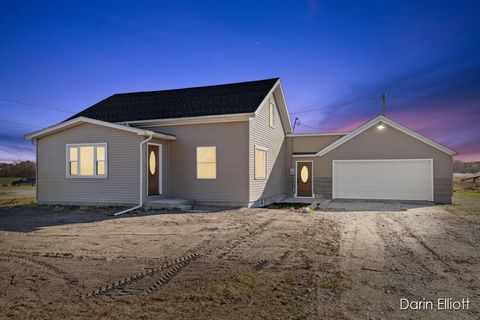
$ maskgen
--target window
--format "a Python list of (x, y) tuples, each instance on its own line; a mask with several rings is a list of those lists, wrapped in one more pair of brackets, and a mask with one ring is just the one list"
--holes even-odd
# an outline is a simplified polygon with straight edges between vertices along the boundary
[(269, 109), (269, 124), (273, 129), (274, 125), (274, 121), (275, 109), (275, 105), (273, 100), (270, 100)]
[(303, 165), (302, 169), (301, 170), (300, 175), (302, 183), (307, 183), (309, 176), (309, 174), (307, 166)]
[(255, 147), (255, 179), (265, 179), (267, 175), (267, 149), (262, 147), (256, 146)]
[(216, 147), (197, 147), (197, 179), (216, 179)]
[(69, 172), (67, 172), (67, 175), (78, 175), (78, 148), (69, 148)]
[(150, 173), (152, 176), (155, 175), (156, 171), (156, 159), (155, 152), (153, 150), (150, 152), (149, 159), (149, 169)]
[(66, 177), (106, 177), (106, 143), (100, 144), (71, 144), (67, 145), (67, 168)]

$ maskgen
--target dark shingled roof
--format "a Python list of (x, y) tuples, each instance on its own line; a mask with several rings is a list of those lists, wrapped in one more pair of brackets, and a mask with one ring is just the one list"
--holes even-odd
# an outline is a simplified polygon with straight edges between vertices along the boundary
[(115, 94), (76, 114), (69, 119), (81, 116), (109, 122), (117, 122), (141, 120), (174, 118), (243, 113), (250, 113), (255, 111), (279, 78), (273, 78), (263, 80), (219, 85), (179, 89)]

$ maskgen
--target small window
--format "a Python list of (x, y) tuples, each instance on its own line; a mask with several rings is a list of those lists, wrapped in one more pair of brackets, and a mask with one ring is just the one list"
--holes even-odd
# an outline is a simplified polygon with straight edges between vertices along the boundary
[(216, 179), (216, 147), (197, 147), (197, 179)]
[(106, 144), (79, 144), (75, 145), (67, 145), (67, 177), (106, 177)]
[(155, 175), (156, 171), (156, 162), (157, 164), (155, 153), (153, 150), (150, 152), (149, 159), (149, 169), (150, 173), (152, 176)]
[(302, 183), (307, 183), (309, 176), (309, 172), (307, 166), (304, 165), (301, 170), (301, 173), (300, 174)]
[(255, 179), (265, 179), (267, 175), (267, 149), (260, 147), (256, 146), (255, 149)]
[(274, 128), (274, 121), (275, 109), (275, 105), (273, 101), (271, 100), (270, 99), (269, 110), (269, 123), (270, 127)]

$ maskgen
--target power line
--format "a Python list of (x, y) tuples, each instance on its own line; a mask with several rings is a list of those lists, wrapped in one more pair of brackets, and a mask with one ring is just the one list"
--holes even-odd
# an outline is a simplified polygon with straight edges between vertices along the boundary
[(423, 99), (429, 99), (448, 100), (480, 100), (480, 97), (470, 97), (466, 96), (462, 97), (443, 97), (423, 96), (415, 96), (403, 95), (399, 95), (393, 94), (392, 96), (395, 98), (404, 98)]
[(64, 113), (73, 114), (74, 112), (58, 108), (51, 107), (35, 104), (25, 102), (11, 99), (0, 97), (0, 100), (12, 103), (20, 104), (28, 106), (46, 109)]
[[(424, 92), (426, 92), (434, 90), (435, 86), (436, 85), (438, 86), (438, 82), (437, 84), (433, 85), (414, 88), (406, 89), (398, 91), (393, 90), (388, 92), (391, 94), (395, 96), (397, 96), (405, 94), (414, 94), (412, 95), (418, 94), (419, 90), (421, 95)], [(471, 99), (469, 98), (476, 99), (480, 99), (478, 96), (474, 97), (470, 96), (471, 97), (465, 96), (461, 96), (457, 97), (438, 97), (440, 99), (446, 98), (449, 99)], [(447, 81), (445, 81), (440, 82), (443, 83)], [(436, 99), (437, 97), (431, 97)]]
[(306, 125), (302, 123), (300, 123), (297, 125), (311, 129), (319, 130), (323, 130), (322, 128), (310, 126)]
[[(298, 126), (302, 126), (306, 128), (317, 130), (323, 130), (326, 128), (316, 127), (303, 124), (301, 121), (298, 124)], [(376, 108), (375, 109), (382, 104), (382, 100), (380, 100), (378, 101), (369, 108)], [(370, 111), (367, 113), (370, 114)], [(369, 110), (371, 109), (367, 109)], [(364, 112), (363, 114), (365, 114)]]
[(290, 112), (290, 114), (297, 114), (304, 113), (332, 108), (340, 107), (350, 105), (356, 104), (364, 102), (371, 101), (379, 99), (378, 97), (373, 97), (369, 98), (361, 100), (352, 101), (345, 103), (331, 106), (327, 107), (315, 108), (304, 110), (296, 112)]
[(27, 126), (37, 128), (43, 128), (40, 126), (30, 124), (28, 124), (17, 122), (12, 121), (8, 120), (0, 119), (1, 122), (9, 123), (23, 126)]

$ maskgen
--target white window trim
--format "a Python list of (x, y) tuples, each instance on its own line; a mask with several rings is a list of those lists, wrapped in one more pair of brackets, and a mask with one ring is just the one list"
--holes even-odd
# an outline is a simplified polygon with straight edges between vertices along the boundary
[[(92, 178), (97, 179), (103, 179), (108, 178), (108, 145), (105, 141), (104, 143), (84, 143), (70, 144), (66, 144), (66, 165), (65, 170), (66, 168), (65, 174), (66, 178), (71, 178), (78, 179), (76, 178), (84, 179), (84, 178), (88, 179)], [(80, 175), (80, 165), (81, 167), (80, 152), (77, 153), (78, 171), (78, 175), (71, 175), (70, 172), (70, 151), (69, 153), (71, 147), (80, 147), (83, 146), (91, 146), (95, 147), (94, 152), (94, 172), (97, 173), (97, 161), (96, 157), (97, 157), (96, 147), (101, 146), (105, 147), (105, 175), (97, 175), (95, 174), (91, 176), (85, 176)]]
[(146, 164), (147, 169), (146, 173), (147, 177), (147, 197), (148, 195), (148, 186), (149, 172), (148, 174), (149, 166), (149, 162), (148, 145), (151, 145), (158, 146), (158, 166), (157, 170), (159, 170), (159, 195), (163, 195), (163, 183), (162, 185), (163, 179), (163, 161), (162, 157), (163, 155), (162, 144), (154, 143), (147, 143), (147, 149), (146, 151), (147, 155), (146, 160), (147, 158), (147, 166)]
[[(261, 146), (255, 145), (254, 148), (254, 179), (257, 180), (266, 180), (268, 176), (268, 148), (263, 147)], [(257, 177), (256, 166), (256, 157), (255, 152), (257, 149), (266, 152), (265, 167), (265, 176), (263, 177)]]
[[(196, 154), (195, 152), (196, 174), (196, 179), (199, 180), (216, 180), (218, 175), (217, 174), (217, 168), (218, 170), (217, 161), (218, 163), (217, 154), (217, 150), (216, 146), (198, 146), (195, 148)], [(215, 177), (213, 178), (204, 178), (198, 177), (198, 162), (197, 158), (198, 154), (198, 148), (214, 148), (215, 150)]]
[[(275, 126), (275, 111), (276, 105), (274, 100), (272, 99), (270, 99), (269, 102), (269, 110), (268, 108), (269, 116), (269, 126), (272, 128), (276, 127)], [(270, 111), (272, 107), (272, 112)]]

